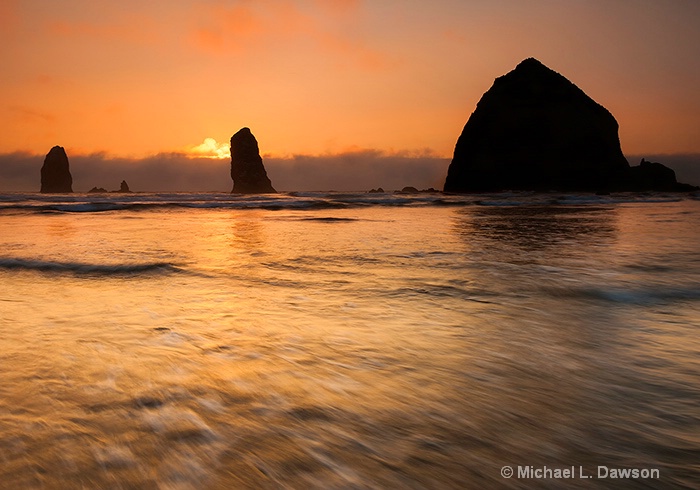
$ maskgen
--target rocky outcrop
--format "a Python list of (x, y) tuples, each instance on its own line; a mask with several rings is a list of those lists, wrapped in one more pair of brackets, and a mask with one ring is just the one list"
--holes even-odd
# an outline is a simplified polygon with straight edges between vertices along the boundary
[(115, 192), (126, 193), (130, 193), (131, 191), (126, 181), (124, 180), (123, 180), (120, 185), (120, 189), (117, 191)]
[(41, 193), (72, 193), (72, 178), (69, 168), (69, 162), (64, 148), (59, 146), (54, 146), (46, 156), (41, 171)]
[(231, 176), (233, 180), (233, 188), (232, 193), (252, 194), (265, 193), (275, 193), (276, 191), (272, 186), (270, 179), (268, 177), (261, 158), (257, 141), (249, 128), (244, 127), (232, 136), (231, 141)]
[(428, 193), (437, 193), (441, 192), (431, 187), (427, 189), (422, 189), (420, 190), (415, 187), (411, 186), (405, 186), (407, 187), (403, 187), (400, 191), (395, 191), (395, 194), (415, 194), (419, 193), (423, 194)]
[(105, 189), (101, 187), (94, 187), (87, 192), (90, 193), (130, 193), (132, 192), (129, 187), (126, 181), (125, 180), (121, 182), (119, 190), (112, 191), (108, 191)]
[(649, 162), (643, 158), (638, 166), (631, 167), (629, 173), (630, 177), (623, 190), (636, 191), (655, 191), (678, 192), (690, 192), (698, 190), (698, 187), (677, 182), (676, 176), (674, 170), (658, 162)]
[(684, 185), (671, 185), (676, 180), (672, 170), (660, 164), (646, 164), (631, 169), (621, 150), (618, 133), (618, 125), (613, 115), (564, 77), (531, 58), (523, 61), (511, 72), (496, 79), (493, 85), (482, 97), (466, 124), (457, 142), (444, 187), (445, 192), (473, 192), (511, 190), (555, 191), (589, 191), (606, 192), (620, 190), (655, 190), (680, 189)]

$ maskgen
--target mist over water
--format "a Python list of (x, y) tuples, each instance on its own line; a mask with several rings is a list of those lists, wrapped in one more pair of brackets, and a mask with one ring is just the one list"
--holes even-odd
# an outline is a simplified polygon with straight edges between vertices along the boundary
[[(696, 332), (700, 325), (700, 201), (668, 195), (562, 195), (506, 194), (473, 196), (313, 193), (245, 197), (222, 194), (140, 194), (116, 196), (11, 194), (0, 197), (0, 379), (0, 481), (9, 488), (695, 488), (700, 476), (700, 341)], [(660, 469), (659, 480), (562, 479), (540, 480), (501, 477), (502, 466), (580, 467), (595, 477), (597, 466)]]
[[(301, 190), (312, 191), (333, 189), (339, 191), (351, 191), (381, 187), (393, 190), (409, 185), (419, 188), (442, 188), (450, 160), (430, 154), (388, 153), (377, 150), (367, 149), (327, 155), (297, 155), (282, 157), (263, 155), (265, 167), (277, 190)], [(118, 158), (101, 153), (86, 155), (69, 155), (75, 191), (86, 192), (94, 187), (116, 190), (124, 178), (134, 191), (187, 192), (231, 191), (230, 159), (197, 158), (181, 153), (167, 153), (141, 158)], [(15, 191), (39, 191), (38, 171), (45, 156), (24, 153), (0, 154), (0, 192)]]

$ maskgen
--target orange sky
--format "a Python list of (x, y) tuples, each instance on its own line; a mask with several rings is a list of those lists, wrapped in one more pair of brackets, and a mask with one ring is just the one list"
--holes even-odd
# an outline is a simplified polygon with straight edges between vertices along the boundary
[(242, 125), (251, 127), (265, 153), (280, 156), (298, 154), (324, 155), (363, 148), (449, 157), (466, 120), (494, 78), (512, 70), (521, 59), (533, 56), (570, 79), (617, 117), (624, 153), (700, 153), (700, 2), (693, 0), (483, 0), (305, 0), (146, 0), (0, 0), (0, 154), (23, 150), (44, 155), (52, 145), (64, 145), (72, 154), (102, 152), (127, 158), (190, 149), (210, 138), (224, 144)]

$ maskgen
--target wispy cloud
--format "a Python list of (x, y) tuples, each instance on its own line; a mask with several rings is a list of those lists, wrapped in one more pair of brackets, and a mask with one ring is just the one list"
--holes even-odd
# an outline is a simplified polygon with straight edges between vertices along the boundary
[(9, 111), (13, 114), (16, 121), (34, 123), (32, 122), (53, 123), (56, 121), (56, 117), (53, 113), (32, 108), (28, 106), (14, 105), (8, 107)]
[(334, 15), (341, 16), (356, 15), (361, 9), (363, 2), (360, 0), (314, 0), (314, 5), (318, 8)]
[(206, 51), (220, 52), (231, 49), (238, 51), (245, 49), (249, 43), (255, 43), (264, 36), (268, 22), (251, 4), (243, 3), (230, 6), (219, 4), (204, 6), (200, 25), (193, 30), (192, 39), (198, 47)]
[[(287, 0), (264, 0), (255, 2), (242, 1), (233, 3), (227, 2), (213, 2), (203, 6), (198, 5), (196, 16), (197, 20), (190, 34), (190, 40), (196, 48), (211, 54), (218, 55), (225, 53), (243, 53), (255, 49), (280, 48), (295, 40), (310, 42), (323, 52), (351, 62), (362, 69), (377, 70), (392, 66), (396, 63), (388, 54), (370, 45), (356, 31), (357, 18), (362, 3), (354, 0), (312, 1), (304, 10), (299, 3)], [(349, 29), (338, 29), (339, 24), (350, 24)]]
[(159, 30), (157, 26), (157, 20), (145, 15), (138, 15), (134, 14), (126, 15), (121, 14), (113, 17), (106, 17), (99, 21), (85, 21), (61, 19), (47, 21), (47, 28), (51, 35), (61, 38), (96, 41), (113, 41), (124, 42), (141, 45), (151, 45), (157, 43), (159, 39)]

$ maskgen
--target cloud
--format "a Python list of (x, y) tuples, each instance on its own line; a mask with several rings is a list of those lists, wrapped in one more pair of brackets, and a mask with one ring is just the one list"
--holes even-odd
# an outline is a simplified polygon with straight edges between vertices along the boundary
[(363, 43), (356, 40), (337, 36), (331, 33), (319, 31), (315, 35), (317, 42), (327, 50), (352, 61), (355, 65), (368, 71), (380, 71), (395, 66), (397, 62), (390, 59), (383, 53)]
[[(429, 153), (384, 152), (371, 149), (353, 149), (341, 153), (320, 155), (294, 155), (286, 157), (263, 156), (264, 164), (275, 188), (281, 191), (360, 191), (383, 186), (384, 190), (398, 190), (405, 186), (442, 188), (450, 160)], [(193, 157), (192, 153), (166, 153), (138, 159), (118, 158), (102, 153), (75, 155), (68, 149), (75, 192), (84, 192), (95, 186), (116, 190), (122, 180), (127, 180), (133, 191), (203, 191), (231, 192), (230, 160), (201, 156)], [(0, 154), (0, 192), (17, 191), (36, 192), (40, 186), (40, 169), (45, 156), (26, 153)], [(658, 161), (674, 169), (680, 182), (700, 185), (700, 154), (678, 154), (643, 155), (647, 160)], [(627, 158), (635, 166), (643, 156), (631, 155)]]
[(115, 14), (111, 16), (104, 16), (110, 20), (98, 21), (85, 21), (56, 19), (47, 22), (47, 29), (52, 36), (69, 39), (126, 42), (139, 45), (151, 45), (157, 42), (159, 32), (156, 26), (156, 20), (146, 15), (136, 15), (132, 13), (128, 15), (120, 14)]
[[(449, 160), (428, 154), (416, 155), (401, 153), (389, 153), (366, 149), (326, 155), (296, 155), (289, 157), (264, 157), (264, 164), (275, 188), (281, 191), (319, 191), (328, 190), (351, 191), (382, 187), (387, 190), (397, 190), (409, 185), (419, 188), (442, 188)], [(122, 180), (126, 180), (133, 191), (214, 191), (229, 192), (232, 187), (229, 160), (200, 157), (193, 158), (190, 153), (167, 153), (139, 159), (117, 158), (101, 153), (86, 155), (73, 155), (68, 151), (75, 192), (85, 192), (95, 186), (116, 190)], [(44, 156), (25, 153), (0, 154), (0, 191), (37, 191), (40, 186), (40, 170)]]
[(286, 47), (295, 40), (308, 41), (326, 53), (350, 61), (359, 67), (371, 70), (383, 69), (395, 64), (387, 54), (371, 46), (361, 37), (353, 33), (358, 29), (339, 29), (347, 22), (355, 26), (361, 3), (354, 0), (313, 1), (310, 8), (303, 8), (296, 2), (285, 0), (264, 0), (255, 2), (238, 2), (234, 3), (214, 2), (204, 6), (198, 5), (195, 15), (198, 19), (190, 34), (190, 41), (197, 49), (217, 56), (226, 53), (244, 53), (254, 49), (277, 49)]
[(195, 158), (199, 157), (219, 159), (230, 159), (230, 145), (227, 143), (219, 143), (213, 138), (205, 138), (205, 140), (199, 145), (191, 147), (187, 151), (191, 156)]
[(0, 154), (0, 191), (38, 191), (40, 187), (40, 169), (43, 158), (26, 152), (16, 152), (7, 154)]
[(216, 4), (202, 7), (205, 12), (200, 26), (194, 29), (192, 39), (197, 47), (208, 52), (219, 53), (230, 50), (241, 51), (249, 44), (256, 43), (262, 39), (266, 30), (268, 22), (251, 4), (240, 4), (229, 6)]
[(44, 123), (54, 123), (57, 119), (55, 115), (49, 112), (35, 109), (25, 106), (19, 106), (15, 105), (8, 108), (18, 122), (34, 122), (38, 121)]
[(441, 190), (450, 160), (430, 155), (416, 156), (400, 153), (387, 153), (376, 150), (356, 150), (338, 154), (314, 156), (306, 155), (296, 155), (289, 158), (269, 158), (264, 161), (275, 188), (287, 190), (324, 190), (355, 191), (381, 187), (387, 190), (397, 190), (407, 186), (422, 188), (435, 187)]
[(360, 0), (315, 0), (314, 5), (318, 8), (326, 11), (334, 15), (341, 16), (356, 15), (360, 10), (362, 3)]

